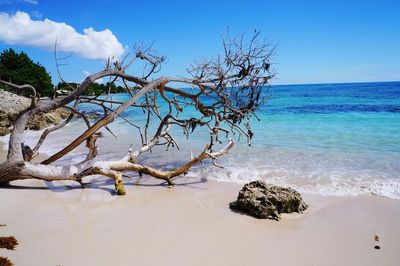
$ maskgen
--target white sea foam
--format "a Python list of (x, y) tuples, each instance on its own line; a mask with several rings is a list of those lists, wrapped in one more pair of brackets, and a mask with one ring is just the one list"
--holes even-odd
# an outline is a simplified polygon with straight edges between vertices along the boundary
[(193, 172), (194, 175), (205, 177), (215, 180), (227, 182), (233, 182), (242, 184), (255, 180), (261, 179), (271, 184), (283, 186), (289, 186), (305, 193), (336, 196), (377, 195), (396, 199), (400, 199), (400, 178), (395, 174), (398, 170), (394, 162), (379, 163), (377, 162), (367, 165), (369, 160), (350, 158), (344, 158), (342, 153), (338, 158), (330, 157), (329, 160), (318, 154), (319, 161), (310, 154), (306, 155), (299, 152), (302, 155), (297, 155), (293, 152), (285, 152), (281, 150), (270, 150), (272, 151), (256, 153), (252, 155), (242, 151), (243, 155), (231, 155), (224, 163), (225, 169), (214, 169), (210, 164), (208, 169), (195, 168)]
[(375, 195), (387, 197), (395, 199), (400, 199), (400, 184), (399, 180), (393, 179), (375, 179), (365, 180), (353, 178), (345, 179), (332, 176), (333, 177), (314, 178), (302, 177), (301, 174), (296, 177), (290, 177), (282, 175), (279, 171), (258, 171), (253, 168), (233, 167), (228, 167), (224, 170), (203, 170), (200, 172), (194, 172), (193, 175), (201, 176), (205, 176), (211, 179), (226, 182), (233, 182), (242, 184), (256, 180), (264, 180), (268, 183), (281, 186), (288, 186), (296, 189), (304, 193), (317, 194), (331, 196), (345, 196), (368, 195)]

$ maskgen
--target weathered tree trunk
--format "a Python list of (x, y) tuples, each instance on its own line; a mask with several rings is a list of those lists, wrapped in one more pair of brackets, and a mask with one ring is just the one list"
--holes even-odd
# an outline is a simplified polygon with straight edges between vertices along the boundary
[[(219, 166), (215, 161), (221, 156), (227, 153), (234, 145), (234, 141), (229, 137), (229, 133), (246, 136), (249, 145), (253, 134), (250, 127), (250, 120), (262, 102), (261, 90), (273, 76), (269, 71), (271, 51), (267, 50), (268, 44), (256, 42), (259, 33), (255, 31), (246, 48), (242, 38), (238, 41), (224, 42), (224, 56), (193, 66), (188, 70), (193, 79), (162, 77), (150, 81), (146, 81), (151, 75), (158, 72), (165, 58), (157, 56), (140, 51), (124, 66), (114, 61), (114, 68), (109, 61), (105, 70), (89, 76), (67, 96), (53, 99), (46, 103), (36, 100), (36, 89), (29, 85), (16, 85), (9, 82), (0, 80), (4, 84), (17, 89), (28, 89), (32, 91), (31, 106), (19, 115), (10, 136), (8, 153), (6, 162), (0, 164), (0, 183), (30, 178), (48, 181), (71, 180), (83, 184), (82, 178), (91, 175), (102, 175), (113, 179), (116, 193), (125, 194), (123, 182), (123, 171), (132, 171), (152, 176), (173, 185), (172, 178), (186, 173), (194, 165), (207, 159), (212, 160), (215, 166)], [(189, 136), (197, 127), (209, 128), (210, 142), (199, 155), (173, 170), (163, 171), (138, 163), (138, 157), (158, 145), (166, 147), (180, 147), (170, 131), (173, 126), (182, 129), (185, 135)], [(107, 126), (119, 116), (138, 130), (142, 141), (142, 147), (136, 151), (129, 150), (128, 155), (119, 160), (102, 161), (96, 160), (97, 151), (95, 142), (101, 127), (109, 130)], [(92, 125), (85, 119), (88, 129), (65, 147), (40, 163), (29, 162), (37, 153), (48, 135), (63, 127), (71, 120), (73, 115), (84, 117), (75, 107), (81, 103), (95, 104), (102, 107), (105, 114)], [(49, 129), (45, 130), (33, 149), (23, 144), (23, 135), (29, 119), (35, 114), (56, 109), (62, 107), (72, 110), (71, 116), (61, 124)], [(95, 81), (108, 76), (113, 79), (112, 83), (118, 80), (123, 84), (130, 97), (125, 103), (106, 99), (81, 97), (83, 92)], [(84, 162), (73, 165), (56, 166), (52, 164), (72, 151), (85, 141), (89, 151)], [(131, 106), (142, 110), (147, 120), (142, 132), (141, 127), (124, 117), (121, 113)], [(137, 59), (145, 62), (144, 72), (141, 78), (130, 75), (124, 71)], [(151, 117), (159, 119), (159, 126), (152, 139), (147, 139)], [(179, 89), (166, 86), (170, 82), (193, 86), (191, 90)], [(187, 105), (196, 111), (196, 115), (186, 118), (181, 114)], [(220, 134), (229, 142), (221, 151), (213, 151), (214, 145), (222, 143)], [(169, 108), (161, 112), (160, 101)], [(106, 104), (118, 105), (114, 109)], [(140, 98), (144, 98), (141, 103), (137, 103)], [(73, 107), (68, 105), (74, 103)]]
[(115, 191), (121, 195), (125, 194), (121, 171), (133, 171), (152, 176), (158, 179), (165, 180), (169, 185), (173, 185), (172, 178), (185, 173), (195, 164), (202, 161), (207, 158), (217, 158), (226, 153), (234, 146), (234, 142), (230, 141), (226, 147), (220, 151), (211, 154), (206, 152), (208, 146), (206, 146), (203, 152), (185, 164), (173, 170), (167, 171), (161, 171), (151, 167), (131, 162), (137, 160), (129, 154), (120, 160), (116, 161), (96, 161), (92, 160), (79, 164), (68, 166), (54, 166), (50, 165), (36, 164), (29, 162), (8, 160), (0, 165), (0, 183), (10, 182), (11, 181), (32, 178), (48, 181), (70, 180), (78, 182), (82, 184), (82, 178), (91, 175), (102, 175), (114, 179), (115, 187)]
[[(97, 161), (92, 160), (79, 164), (71, 166), (55, 166), (47, 165), (62, 157), (78, 146), (84, 141), (92, 137), (98, 130), (111, 122), (122, 112), (134, 103), (148, 91), (168, 82), (172, 80), (162, 77), (146, 85), (130, 99), (115, 110), (98, 121), (75, 140), (62, 150), (39, 164), (30, 163), (23, 160), (22, 139), (23, 134), (29, 119), (35, 114), (42, 110), (50, 110), (58, 108), (63, 101), (54, 100), (53, 104), (30, 108), (22, 112), (19, 116), (17, 120), (10, 136), (8, 156), (6, 162), (0, 164), (0, 183), (3, 183), (21, 179), (34, 178), (47, 181), (68, 180), (76, 181), (81, 183), (82, 178), (89, 175), (103, 175), (114, 179), (115, 187), (115, 191), (119, 194), (125, 194), (121, 171), (134, 171), (167, 181), (169, 185), (173, 185), (172, 178), (185, 173), (195, 164), (207, 158), (216, 158), (225, 153), (233, 146), (234, 142), (232, 140), (222, 152), (211, 154), (206, 152), (207, 146), (201, 154), (184, 165), (172, 171), (162, 171), (146, 166), (134, 163), (138, 159), (130, 155), (118, 161)], [(134, 153), (136, 157), (144, 151), (146, 151), (158, 143), (160, 137), (162, 137), (167, 133), (159, 131), (150, 144), (143, 147), (138, 151)], [(38, 145), (42, 143), (44, 139), (40, 138)], [(89, 82), (82, 83), (88, 87)]]
[(0, 184), (3, 184), (12, 181), (26, 178), (21, 174), (21, 170), (24, 168), (25, 162), (21, 161), (7, 161), (5, 162), (0, 164)]

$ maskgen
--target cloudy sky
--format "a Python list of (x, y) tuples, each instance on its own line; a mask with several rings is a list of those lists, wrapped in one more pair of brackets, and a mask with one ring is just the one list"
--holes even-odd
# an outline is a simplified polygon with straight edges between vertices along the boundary
[(167, 55), (168, 61), (160, 75), (185, 76), (187, 67), (196, 59), (213, 57), (221, 52), (221, 39), (228, 27), (231, 34), (250, 33), (255, 29), (261, 30), (264, 37), (272, 44), (278, 46), (273, 59), (278, 75), (273, 84), (349, 82), (356, 81), (385, 81), (400, 80), (400, 1), (383, 0), (379, 1), (341, 1), (278, 1), (274, 0), (220, 1), (96, 1), (0, 0), (0, 50), (12, 48), (18, 51), (24, 50), (34, 59), (46, 67), (53, 77), (53, 83), (58, 81), (55, 68), (54, 51), (55, 43), (60, 54), (70, 56), (61, 70), (65, 79), (72, 81), (81, 81), (87, 74), (101, 70), (107, 58), (113, 56), (117, 58), (125, 55), (135, 43), (153, 44), (160, 54)]

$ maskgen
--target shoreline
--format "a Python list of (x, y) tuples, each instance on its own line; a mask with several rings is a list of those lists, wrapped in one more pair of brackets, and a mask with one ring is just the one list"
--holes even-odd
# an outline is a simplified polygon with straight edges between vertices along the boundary
[[(192, 177), (183, 177), (176, 180), (177, 186), (170, 189), (161, 185), (159, 180), (147, 178), (128, 180), (125, 187), (128, 194), (124, 196), (113, 196), (113, 185), (108, 178), (94, 177), (94, 184), (82, 190), (79, 185), (69, 182), (55, 182), (49, 183), (37, 180), (12, 181), (12, 186), (0, 188), (0, 203), (1, 223), (8, 226), (0, 228), (1, 235), (14, 235), (20, 244), (15, 251), (0, 250), (0, 256), (7, 257), (17, 265), (156, 265), (161, 263), (165, 265), (352, 265), (396, 265), (400, 259), (399, 251), (400, 237), (400, 205), (397, 200), (375, 196), (325, 196), (302, 194), (310, 207), (304, 214), (285, 214), (281, 221), (262, 220), (232, 212), (227, 205), (235, 199), (242, 185)], [(375, 249), (374, 234), (380, 237), (380, 250)]]

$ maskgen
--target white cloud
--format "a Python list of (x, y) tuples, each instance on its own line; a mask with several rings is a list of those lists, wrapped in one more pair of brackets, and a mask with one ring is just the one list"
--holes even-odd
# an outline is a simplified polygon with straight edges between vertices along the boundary
[(112, 32), (108, 29), (101, 31), (96, 31), (90, 27), (83, 30), (83, 34), (78, 32), (71, 26), (65, 23), (55, 22), (48, 19), (40, 20), (32, 20), (28, 13), (19, 11), (14, 15), (10, 15), (6, 13), (0, 13), (0, 40), (9, 44), (17, 44), (43, 48), (53, 50), (57, 39), (57, 47), (58, 51), (71, 52), (85, 58), (94, 59), (106, 59), (114, 56), (119, 57), (123, 54), (125, 49)]
[(38, 1), (36, 0), (22, 0), (22, 2), (28, 3), (33, 5), (37, 5), (38, 3)]
[(0, 0), (0, 5), (3, 4), (11, 4), (26, 3), (30, 4), (35, 5), (39, 4), (39, 1), (37, 0), (13, 0), (15, 1), (9, 0)]

